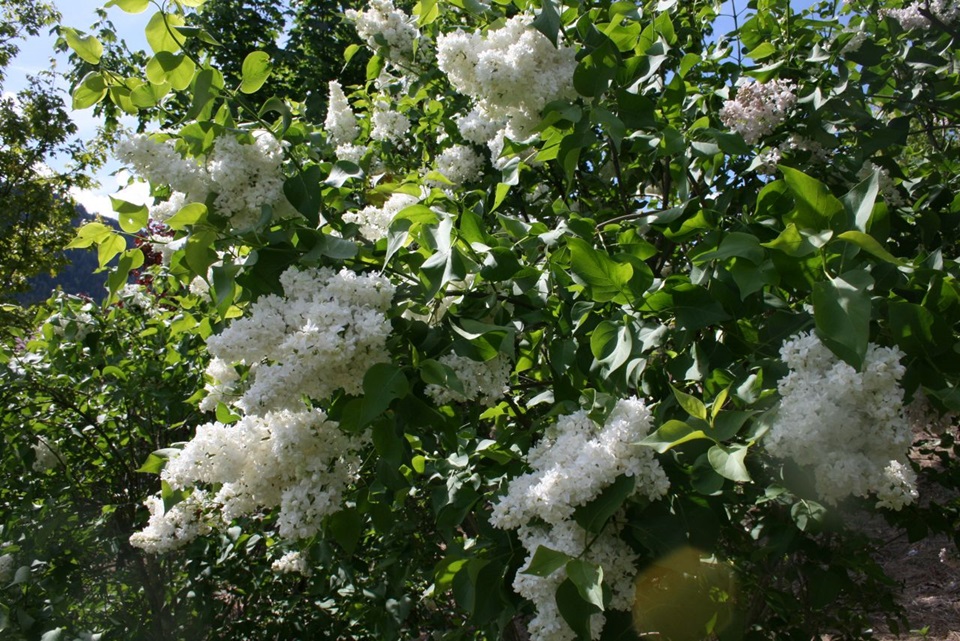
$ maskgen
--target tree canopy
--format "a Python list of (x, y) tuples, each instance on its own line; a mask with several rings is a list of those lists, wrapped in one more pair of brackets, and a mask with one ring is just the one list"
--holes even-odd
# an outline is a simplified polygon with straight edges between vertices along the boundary
[[(920, 498), (932, 483), (956, 491), (957, 331), (960, 315), (956, 125), (960, 111), (956, 6), (941, 1), (823, 2), (802, 8), (785, 0), (620, 2), (424, 0), (406, 7), (378, 0), (339, 11), (353, 32), (335, 31), (344, 61), (311, 70), (326, 81), (323, 116), (306, 106), (269, 28), (251, 52), (204, 27), (203, 1), (112, 0), (111, 5), (143, 15), (150, 51), (142, 65), (114, 65), (97, 37), (74, 30), (64, 41), (86, 65), (72, 96), (76, 107), (104, 105), (143, 115), (144, 131), (122, 137), (114, 149), (121, 162), (150, 185), (153, 202), (145, 206), (116, 200), (120, 232), (96, 222), (82, 227), (70, 246), (96, 248), (101, 266), (110, 267), (108, 310), (134, 307), (160, 321), (138, 337), (169, 331), (164, 344), (196, 338), (204, 380), (191, 379), (193, 413), (159, 434), (140, 471), (158, 476), (128, 543), (148, 558), (186, 559), (176, 585), (217, 585), (203, 594), (227, 638), (304, 637), (367, 639), (720, 639), (870, 638), (878, 618), (896, 632), (907, 628), (892, 590), (852, 514), (877, 512), (915, 538), (958, 531), (958, 506)], [(80, 336), (72, 323), (46, 319), (41, 338), (6, 351), (14, 378), (60, 337), (93, 348), (101, 328)], [(71, 441), (30, 423), (35, 449)], [(157, 298), (144, 303), (126, 282), (133, 272)], [(121, 378), (143, 366), (135, 359), (99, 375)], [(264, 6), (250, 24), (282, 15)], [(214, 7), (206, 17), (213, 26), (229, 18)], [(42, 574), (27, 565), (21, 584)]]

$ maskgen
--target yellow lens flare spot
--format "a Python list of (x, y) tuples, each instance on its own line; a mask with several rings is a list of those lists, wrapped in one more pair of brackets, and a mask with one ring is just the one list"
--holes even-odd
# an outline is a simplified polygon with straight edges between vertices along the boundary
[(658, 639), (673, 641), (699, 641), (720, 633), (733, 620), (736, 598), (736, 582), (732, 566), (692, 547), (682, 547), (655, 561), (641, 572), (636, 579), (636, 598), (633, 609), (633, 617), (637, 632)]

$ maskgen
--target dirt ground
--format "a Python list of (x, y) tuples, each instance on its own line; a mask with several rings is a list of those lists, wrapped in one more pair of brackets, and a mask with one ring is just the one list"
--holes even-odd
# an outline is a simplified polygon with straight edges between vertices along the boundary
[[(864, 520), (864, 529), (877, 540), (886, 541), (879, 551), (878, 559), (888, 575), (903, 585), (900, 601), (906, 610), (913, 632), (899, 636), (883, 631), (878, 625), (876, 638), (880, 641), (910, 640), (960, 641), (960, 557), (952, 541), (946, 536), (929, 537), (914, 543), (909, 542), (906, 536), (891, 527), (880, 517), (873, 517)], [(956, 494), (938, 485), (924, 485), (921, 478), (919, 489), (921, 503), (933, 501), (942, 504), (956, 498)], [(915, 450), (913, 458), (920, 461), (922, 467), (936, 466), (940, 463), (933, 456), (924, 456)], [(932, 434), (918, 434), (921, 438), (936, 439)]]

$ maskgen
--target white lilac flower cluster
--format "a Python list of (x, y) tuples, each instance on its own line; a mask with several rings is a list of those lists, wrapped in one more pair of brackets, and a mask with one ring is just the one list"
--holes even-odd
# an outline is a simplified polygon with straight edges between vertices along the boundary
[(414, 52), (414, 45), (420, 36), (414, 19), (394, 6), (392, 0), (370, 0), (367, 9), (360, 11), (350, 9), (345, 12), (345, 16), (352, 21), (358, 34), (372, 50), (380, 51), (385, 44), (388, 57), (399, 60), (410, 60)]
[(118, 298), (128, 307), (149, 314), (156, 313), (157, 311), (154, 299), (149, 295), (144, 287), (135, 283), (127, 283), (117, 292)]
[(360, 165), (362, 159), (367, 150), (365, 146), (349, 143), (341, 144), (336, 147), (335, 154), (337, 160), (341, 160), (351, 162), (357, 165)]
[(906, 203), (890, 174), (889, 170), (867, 160), (858, 172), (857, 177), (863, 181), (876, 171), (878, 175), (879, 190), (885, 202), (892, 207), (900, 207), (905, 205)]
[(7, 584), (14, 579), (16, 568), (16, 559), (12, 554), (8, 553), (0, 555), (0, 584)]
[(42, 437), (38, 437), (38, 442), (31, 445), (35, 455), (33, 466), (34, 471), (43, 472), (57, 467), (61, 465), (60, 452), (56, 445)]
[(796, 102), (795, 85), (789, 81), (777, 79), (764, 83), (751, 80), (739, 85), (735, 99), (725, 101), (720, 112), (720, 119), (725, 126), (740, 134), (747, 144), (753, 145), (763, 137), (771, 133), (785, 118), (788, 112)]
[(328, 110), (324, 124), (324, 128), (330, 142), (336, 146), (348, 145), (356, 139), (359, 133), (359, 129), (356, 117), (350, 106), (339, 82), (335, 80), (329, 82)]
[(220, 487), (214, 494), (204, 495), (204, 512), (219, 512), (224, 523), (263, 509), (278, 508), (277, 522), (280, 535), (285, 538), (297, 539), (308, 538), (319, 530), (323, 517), (339, 510), (343, 492), (356, 478), (361, 462), (357, 453), (365, 442), (365, 437), (347, 435), (319, 409), (311, 410), (269, 412), (262, 416), (250, 415), (231, 425), (214, 422), (199, 426), (193, 439), (168, 462), (160, 476), (175, 489), (187, 489), (199, 484)]
[(949, 24), (956, 21), (960, 15), (960, 6), (953, 0), (924, 0), (924, 2), (912, 4), (898, 9), (881, 9), (879, 13), (881, 17), (890, 17), (897, 21), (904, 30), (925, 29), (931, 27), (931, 21), (920, 12), (921, 8), (926, 8), (938, 21)]
[(182, 206), (191, 202), (205, 202), (209, 193), (217, 194), (214, 203), (217, 213), (230, 219), (231, 226), (236, 229), (245, 229), (256, 225), (261, 219), (263, 206), (282, 207), (285, 202), (283, 192), (282, 147), (268, 131), (254, 132), (254, 143), (246, 144), (231, 136), (222, 136), (217, 139), (209, 156), (203, 163), (193, 159), (185, 159), (175, 150), (173, 140), (159, 142), (146, 135), (138, 134), (127, 138), (118, 143), (116, 152), (119, 159), (129, 165), (142, 177), (152, 184), (169, 186), (173, 193), (166, 202), (153, 206), (150, 211), (151, 218), (162, 223), (180, 210)]
[(450, 352), (438, 360), (453, 371), (461, 385), (464, 393), (434, 384), (427, 385), (426, 393), (438, 405), (456, 402), (476, 401), (486, 407), (493, 407), (504, 395), (508, 386), (511, 369), (510, 361), (501, 355), (484, 362), (476, 361)]
[(812, 467), (818, 493), (829, 504), (851, 495), (864, 497), (874, 493), (878, 500), (877, 506), (899, 509), (916, 499), (915, 475), (906, 458), (913, 436), (904, 414), (903, 393), (899, 381), (906, 369), (899, 363), (904, 354), (897, 349), (869, 344), (861, 372), (841, 361), (813, 333), (802, 333), (785, 342), (780, 351), (781, 357), (791, 371), (777, 385), (782, 400), (775, 420), (764, 440), (765, 447), (774, 456), (794, 459), (799, 465)]
[(54, 335), (62, 337), (66, 335), (67, 330), (72, 326), (73, 330), (73, 339), (77, 342), (82, 342), (87, 335), (96, 328), (96, 319), (88, 312), (81, 311), (74, 312), (72, 316), (67, 316), (60, 314), (52, 316), (48, 321), (51, 329)]
[[(619, 401), (601, 428), (583, 411), (561, 417), (553, 428), (527, 455), (532, 472), (511, 480), (505, 495), (492, 508), (491, 523), (496, 527), (516, 530), (528, 554), (527, 564), (541, 545), (602, 566), (604, 581), (611, 589), (613, 610), (630, 610), (634, 597), (634, 552), (619, 538), (616, 525), (610, 525), (598, 536), (590, 535), (572, 520), (575, 508), (589, 503), (621, 475), (633, 476), (636, 482), (635, 493), (655, 501), (669, 490), (669, 481), (650, 449), (637, 444), (649, 433), (652, 421), (650, 412), (642, 400), (632, 398)], [(534, 602), (538, 614), (529, 624), (530, 637), (535, 640), (566, 641), (576, 638), (574, 633), (566, 624), (557, 609), (555, 591), (566, 578), (566, 570), (562, 568), (545, 577), (518, 573), (513, 584), (515, 591)], [(602, 615), (591, 619), (593, 638), (598, 638), (604, 622)]]
[(312, 576), (312, 570), (309, 564), (308, 559), (303, 556), (300, 551), (292, 551), (285, 554), (279, 559), (273, 562), (271, 568), (274, 573), (281, 574), (290, 574), (292, 573), (307, 577)]
[(457, 144), (446, 149), (437, 156), (436, 161), (437, 170), (452, 183), (458, 185), (481, 178), (486, 161), (471, 146)]
[(391, 194), (381, 207), (370, 205), (358, 211), (345, 213), (342, 218), (344, 222), (358, 224), (360, 235), (372, 242), (376, 241), (387, 236), (389, 227), (395, 216), (403, 209), (420, 201), (417, 197), (399, 192)]
[[(541, 33), (531, 26), (533, 16), (522, 14), (513, 17), (501, 27), (483, 34), (459, 31), (439, 36), (437, 43), (437, 63), (458, 92), (473, 98), (477, 108), (472, 117), (493, 123), (506, 123), (506, 136), (520, 141), (530, 136), (539, 122), (541, 109), (550, 101), (577, 96), (571, 80), (576, 64), (574, 49), (561, 43), (556, 47)], [(477, 133), (485, 128), (473, 123), (472, 129)], [(494, 138), (488, 134), (485, 143)], [(471, 142), (481, 142), (469, 136)]]
[(389, 100), (382, 98), (375, 100), (371, 121), (372, 128), (370, 134), (371, 139), (379, 141), (386, 141), (394, 143), (400, 143), (410, 129), (410, 122), (406, 115), (393, 109)]
[(186, 200), (202, 202), (211, 188), (208, 175), (204, 168), (196, 161), (183, 158), (175, 148), (175, 141), (171, 139), (158, 141), (146, 134), (136, 134), (119, 140), (114, 151), (118, 159), (133, 168), (142, 178), (155, 185), (168, 185), (178, 194), (176, 199), (186, 202)]
[(196, 489), (192, 494), (182, 501), (166, 509), (162, 498), (158, 495), (148, 497), (144, 502), (150, 513), (148, 524), (144, 529), (131, 535), (130, 544), (152, 554), (160, 554), (180, 548), (198, 536), (209, 532), (210, 528), (204, 517), (207, 499), (206, 493)]
[[(214, 360), (207, 372), (217, 390), (221, 384), (231, 388), (235, 378), (227, 373), (230, 363), (250, 367), (250, 385), (232, 404), (249, 413), (272, 409), (301, 407), (302, 396), (323, 400), (339, 389), (351, 394), (361, 393), (363, 376), (369, 367), (386, 359), (385, 343), (391, 327), (385, 315), (390, 306), (395, 287), (385, 276), (374, 274), (360, 275), (345, 268), (338, 273), (328, 268), (301, 270), (290, 268), (279, 277), (285, 295), (268, 294), (250, 306), (249, 315), (234, 322), (221, 333), (207, 339), (207, 349)], [(201, 409), (214, 409), (217, 401), (203, 402)]]

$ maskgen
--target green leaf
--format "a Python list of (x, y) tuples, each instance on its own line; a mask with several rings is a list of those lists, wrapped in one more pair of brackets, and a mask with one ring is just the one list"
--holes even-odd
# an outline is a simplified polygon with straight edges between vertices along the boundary
[(127, 283), (129, 272), (142, 266), (144, 261), (143, 253), (139, 248), (122, 252), (117, 266), (109, 275), (107, 279), (107, 285), (111, 296), (113, 296)]
[(173, 507), (184, 500), (189, 495), (186, 491), (179, 489), (174, 489), (166, 480), (161, 480), (161, 496), (165, 513)]
[(111, 196), (110, 198), (113, 210), (118, 213), (118, 218), (121, 229), (126, 232), (131, 233), (135, 233), (146, 227), (148, 223), (148, 212), (147, 207), (143, 205), (139, 205), (118, 199)]
[(111, 233), (100, 241), (97, 246), (99, 267), (103, 268), (116, 256), (126, 249), (126, 239), (117, 233)]
[(136, 14), (145, 11), (149, 5), (150, 0), (111, 0), (103, 6), (108, 7), (115, 6), (128, 13)]
[(101, 73), (89, 72), (81, 81), (72, 94), (72, 105), (73, 109), (78, 110), (84, 109), (98, 103), (106, 97), (108, 91), (106, 83)]
[(188, 226), (193, 225), (205, 219), (208, 212), (206, 205), (202, 203), (189, 203), (183, 207), (166, 221), (167, 226), (174, 230), (183, 230)]
[(185, 253), (185, 260), (187, 265), (195, 274), (199, 275), (206, 276), (208, 268), (218, 259), (217, 254), (211, 246), (217, 236), (215, 232), (211, 231), (205, 231), (198, 233), (194, 232), (188, 239), (184, 249)]
[(578, 237), (571, 236), (566, 240), (572, 257), (571, 268), (574, 273), (588, 287), (592, 300), (599, 302), (611, 301), (628, 304), (639, 300), (652, 282), (652, 274), (642, 270), (636, 273), (632, 264), (617, 262), (604, 252), (597, 251), (589, 243)]
[(874, 207), (879, 190), (879, 172), (874, 170), (871, 175), (842, 197), (842, 201), (847, 213), (849, 220), (856, 229), (864, 233), (868, 232)]
[(431, 24), (439, 17), (439, 11), (438, 0), (421, 0), (417, 4), (415, 8), (414, 14), (418, 16), (418, 26), (421, 27)]
[(89, 222), (81, 227), (77, 232), (77, 236), (66, 245), (66, 249), (79, 248), (85, 248), (101, 241), (114, 233), (112, 228), (102, 223), (96, 222)]
[(162, 11), (158, 11), (150, 18), (145, 29), (145, 34), (147, 41), (154, 53), (164, 52), (177, 53), (181, 48), (179, 40), (171, 31), (176, 27), (185, 26), (183, 18), (175, 14), (166, 14)]
[(581, 598), (585, 601), (595, 606), (600, 610), (604, 610), (602, 585), (603, 571), (601, 566), (579, 559), (573, 559), (567, 563), (566, 568), (568, 577), (576, 587)]
[(196, 68), (195, 63), (185, 54), (177, 54), (161, 50), (148, 61), (146, 68), (147, 79), (153, 84), (160, 85), (168, 82), (173, 89), (180, 91), (190, 86), (193, 81)]
[(541, 0), (541, 10), (533, 21), (532, 26), (540, 32), (556, 46), (558, 45), (558, 38), (561, 25), (561, 19), (553, 0)]
[(731, 232), (724, 237), (716, 249), (709, 249), (690, 257), (693, 263), (699, 265), (711, 260), (722, 260), (733, 257), (741, 257), (755, 264), (760, 264), (763, 260), (764, 252), (757, 237), (751, 234), (740, 232)]
[(690, 415), (696, 418), (703, 420), (707, 420), (707, 408), (701, 400), (685, 393), (676, 388), (671, 386), (673, 393), (681, 407)]
[(519, 573), (543, 577), (547, 577), (560, 568), (566, 565), (573, 558), (566, 554), (552, 549), (543, 545), (539, 545), (527, 567)]
[(850, 230), (839, 234), (836, 238), (853, 244), (858, 246), (874, 256), (886, 262), (899, 266), (904, 265), (903, 261), (889, 253), (875, 238), (863, 232), (854, 230)]
[(869, 292), (873, 285), (873, 279), (867, 271), (855, 270), (824, 282), (814, 284), (813, 293), (814, 316), (817, 334), (825, 344), (840, 358), (857, 369), (861, 367), (868, 345), (871, 314), (871, 303)]
[(619, 66), (619, 56), (617, 48), (608, 38), (603, 43), (580, 61), (574, 71), (573, 80), (576, 91), (586, 97), (598, 97), (608, 90), (617, 73)]
[(746, 55), (754, 61), (758, 61), (773, 55), (779, 51), (779, 49), (768, 42), (763, 42), (755, 47)]
[(267, 53), (260, 51), (256, 51), (247, 55), (243, 61), (241, 73), (241, 81), (240, 92), (248, 94), (253, 93), (260, 89), (269, 77), (273, 67), (270, 57)]
[(174, 448), (164, 448), (155, 451), (148, 455), (147, 460), (135, 471), (141, 473), (159, 474), (165, 466), (168, 460), (172, 457), (178, 454), (181, 450)]
[(343, 260), (352, 258), (358, 253), (359, 249), (356, 243), (342, 238), (325, 234), (317, 237), (314, 245), (311, 250), (300, 259), (305, 262), (313, 261), (319, 259), (319, 257), (324, 256), (338, 260)]
[(663, 453), (674, 447), (689, 441), (711, 438), (701, 430), (697, 429), (682, 421), (676, 420), (669, 420), (654, 432), (642, 440), (639, 444), (653, 448), (658, 453)]
[(326, 522), (327, 528), (334, 540), (349, 557), (353, 555), (359, 543), (362, 532), (362, 517), (356, 508), (345, 508), (327, 517)]
[(897, 344), (910, 356), (926, 355), (929, 359), (942, 358), (952, 349), (954, 338), (949, 325), (942, 315), (936, 314), (922, 306), (902, 301), (889, 301), (888, 306), (890, 328)]
[(595, 498), (586, 504), (576, 508), (574, 515), (575, 521), (588, 532), (597, 533), (601, 532), (610, 518), (620, 510), (627, 498), (633, 494), (636, 484), (636, 478), (632, 476), (621, 475)]
[(829, 190), (824, 184), (796, 169), (781, 165), (780, 169), (784, 175), (784, 180), (795, 198), (795, 209), (790, 216), (791, 220), (796, 223), (798, 227), (820, 231), (830, 228), (836, 215), (844, 211), (844, 206)]
[(741, 444), (730, 446), (718, 445), (712, 446), (708, 452), (708, 460), (715, 471), (723, 477), (736, 482), (751, 482), (751, 478), (744, 463), (745, 458), (748, 451), (748, 446)]
[(808, 532), (818, 532), (825, 519), (828, 512), (826, 508), (817, 502), (806, 500), (802, 500), (794, 504), (791, 509), (791, 516), (797, 526), (801, 531)]
[(343, 186), (350, 179), (363, 177), (363, 171), (359, 166), (352, 162), (343, 160), (339, 160), (333, 166), (329, 175), (325, 180), (324, 183), (338, 188)]
[(628, 327), (622, 324), (618, 324), (608, 321), (603, 321), (591, 332), (590, 344), (592, 353), (597, 361), (604, 366), (604, 371), (611, 372), (617, 369), (628, 361), (632, 353), (633, 341)]
[(404, 397), (409, 393), (410, 387), (406, 376), (400, 368), (392, 363), (376, 363), (364, 375), (363, 384), (364, 396), (360, 399), (356, 399), (348, 405), (341, 420), (341, 427), (345, 430), (352, 432), (357, 432), (367, 426), (387, 409), (393, 400)]
[(494, 203), (490, 211), (495, 211), (502, 203), (506, 197), (510, 189), (511, 185), (503, 183), (498, 183), (497, 187), (496, 187)]
[(776, 239), (766, 243), (762, 243), (762, 246), (777, 250), (789, 256), (796, 258), (801, 258), (816, 252), (817, 248), (803, 235), (794, 223), (789, 223)]
[(74, 50), (81, 59), (91, 64), (98, 65), (103, 53), (103, 47), (97, 38), (92, 35), (84, 36), (80, 36), (76, 30), (69, 27), (61, 27), (61, 32), (64, 36), (69, 47)]
[(572, 580), (568, 578), (561, 583), (556, 592), (555, 597), (558, 610), (564, 620), (576, 634), (579, 641), (591, 641), (590, 619), (592, 615), (601, 612), (600, 608), (586, 601), (581, 597), (580, 592)]
[(147, 109), (156, 106), (163, 97), (169, 92), (171, 87), (169, 83), (164, 83), (160, 85), (155, 85), (151, 83), (146, 83), (131, 90), (130, 95), (130, 100), (133, 105), (142, 109)]
[(281, 129), (277, 133), (280, 138), (289, 130), (293, 120), (293, 114), (288, 104), (283, 100), (275, 96), (267, 100), (259, 110), (259, 114), (261, 117), (268, 113), (273, 112), (280, 114), (281, 118)]

